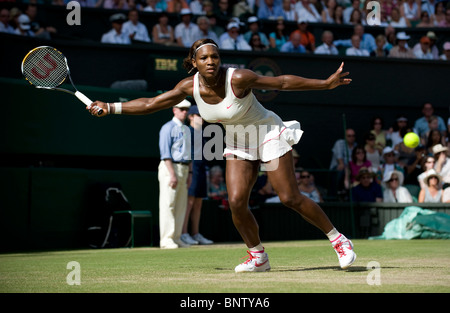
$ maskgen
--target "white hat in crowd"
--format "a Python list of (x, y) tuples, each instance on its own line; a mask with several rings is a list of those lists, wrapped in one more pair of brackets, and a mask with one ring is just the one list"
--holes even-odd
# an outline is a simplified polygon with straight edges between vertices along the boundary
[(402, 172), (400, 171), (395, 170), (388, 172), (383, 178), (383, 182), (385, 183), (389, 182), (394, 174), (398, 177), (400, 187), (402, 185), (403, 185), (404, 180), (404, 176)]
[(229, 30), (233, 28), (237, 28), (238, 29), (240, 28), (238, 23), (234, 22), (230, 22), (227, 26), (227, 30)]
[(431, 169), (427, 171), (427, 174), (423, 180), (425, 184), (429, 186), (429, 179), (433, 177), (436, 177), (438, 179), (438, 183), (439, 185), (442, 181), (442, 177), (433, 169)]
[(27, 14), (21, 14), (18, 19), (18, 23), (19, 23), (21, 29), (25, 30), (29, 30), (31, 28), (30, 24), (31, 22)]
[(188, 100), (184, 99), (186, 100), (184, 100), (178, 104), (173, 107), (180, 108), (190, 108), (191, 104)]
[(384, 156), (386, 154), (393, 152), (395, 154), (399, 153), (391, 147), (390, 146), (386, 146), (383, 150), (382, 155)]
[(249, 17), (247, 21), (249, 25), (250, 24), (253, 23), (258, 22), (258, 18), (256, 16), (252, 16), (250, 17)]
[(410, 35), (409, 37), (405, 32), (399, 32), (398, 34), (397, 32), (396, 38), (399, 40), (408, 40), (410, 39)]
[(127, 17), (122, 13), (117, 13), (110, 16), (110, 19), (109, 19), (111, 23), (123, 23), (127, 21)]
[(436, 144), (438, 145), (434, 145), (432, 149), (433, 150), (433, 154), (435, 155), (441, 152), (447, 151), (449, 149), (446, 147), (442, 146), (442, 144)]
[(180, 15), (192, 15), (192, 11), (190, 9), (186, 8), (182, 8), (180, 12)]

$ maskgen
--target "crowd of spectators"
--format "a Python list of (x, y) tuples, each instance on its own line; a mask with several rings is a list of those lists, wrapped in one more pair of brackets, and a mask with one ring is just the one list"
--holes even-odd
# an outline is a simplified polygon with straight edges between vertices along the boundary
[[(80, 0), (81, 7), (88, 7), (121, 10), (129, 14), (115, 13), (110, 15), (111, 29), (102, 36), (101, 43), (130, 44), (134, 42), (150, 42), (188, 47), (199, 38), (209, 37), (216, 41), (222, 49), (257, 51), (272, 51), (337, 55), (409, 58), (433, 60), (450, 60), (450, 41), (441, 42), (437, 47), (438, 37), (430, 28), (440, 29), (450, 27), (450, 2), (446, 0), (378, 0), (380, 12), (375, 12), (377, 9), (368, 5), (369, 1), (351, 0), (185, 0)], [(23, 2), (30, 3), (23, 12), (16, 7), (1, 10), (0, 32), (6, 32), (20, 35), (50, 38), (57, 30), (36, 20), (36, 16), (34, 3), (41, 4), (66, 5), (70, 0), (28, 0)], [(316, 23), (350, 25), (354, 26), (354, 33), (348, 38), (335, 41), (332, 29), (323, 31), (320, 38), (316, 38), (310, 30)], [(160, 15), (156, 24), (149, 26), (139, 21), (140, 12), (156, 12)], [(419, 39), (413, 42), (407, 30), (411, 28), (427, 28)], [(177, 14), (180, 18), (179, 24), (173, 25), (164, 20), (168, 14)], [(273, 20), (274, 29), (261, 29), (262, 21)], [(380, 27), (385, 30), (375, 37), (370, 33), (371, 27)], [(379, 13), (379, 20), (375, 26), (367, 21), (373, 18), (373, 13)], [(287, 31), (286, 23), (296, 23), (298, 30)], [(316, 41), (321, 43), (316, 48)]]
[[(443, 118), (434, 114), (434, 109), (432, 103), (424, 103), (422, 109), (423, 116), (412, 123), (406, 116), (401, 115), (397, 116), (395, 123), (392, 127), (386, 128), (381, 117), (374, 117), (363, 138), (363, 142), (357, 142), (355, 129), (346, 129), (346, 139), (340, 139), (336, 141), (332, 149), (333, 157), (329, 169), (337, 172), (336, 181), (342, 192), (357, 202), (370, 202), (407, 203), (418, 202), (439, 203), (450, 202), (450, 156), (449, 152), (450, 144), (449, 136), (450, 132), (450, 117), (446, 124)], [(408, 132), (415, 132), (421, 139), (420, 144), (414, 148), (407, 147), (404, 143), (403, 138)]]
[[(450, 203), (450, 117), (445, 124), (443, 118), (435, 114), (432, 103), (424, 103), (421, 111), (423, 116), (411, 122), (405, 115), (397, 115), (394, 125), (386, 127), (381, 117), (375, 116), (365, 130), (360, 131), (365, 133), (357, 139), (357, 134), (354, 129), (348, 128), (345, 133), (345, 139), (337, 139), (331, 150), (330, 174), (333, 178), (329, 181), (322, 179), (316, 180), (314, 169), (310, 170), (301, 167), (301, 158), (294, 146), (293, 152), (294, 164), (299, 191), (306, 196), (316, 202), (339, 201), (370, 202), (401, 203)], [(254, 207), (262, 203), (279, 203), (280, 199), (274, 191), (266, 174), (263, 170), (258, 177), (250, 199), (250, 206)], [(414, 148), (406, 147), (402, 138), (409, 132), (415, 132), (420, 138), (420, 144)]]

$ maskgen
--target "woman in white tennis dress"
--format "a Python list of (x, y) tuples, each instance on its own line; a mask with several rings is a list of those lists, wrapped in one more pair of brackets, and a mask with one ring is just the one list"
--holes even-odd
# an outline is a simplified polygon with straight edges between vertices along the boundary
[[(188, 57), (184, 61), (184, 66), (188, 71), (197, 73), (182, 80), (171, 90), (152, 98), (141, 98), (122, 103), (107, 103), (96, 101), (88, 109), (93, 115), (102, 117), (108, 114), (121, 114), (138, 115), (147, 114), (176, 105), (189, 96), (194, 97), (202, 117), (205, 121), (222, 123), (226, 131), (226, 147), (223, 153), (226, 157), (226, 179), (228, 198), (234, 224), (248, 248), (248, 260), (234, 268), (236, 272), (257, 272), (270, 270), (269, 260), (259, 237), (258, 225), (248, 206), (249, 196), (258, 174), (260, 164), (264, 162), (269, 180), (283, 204), (301, 214), (303, 218), (323, 231), (330, 241), (338, 257), (341, 268), (348, 268), (356, 259), (352, 242), (338, 232), (326, 215), (318, 205), (298, 191), (294, 170), (291, 146), (299, 141), (302, 134), (298, 121), (284, 122), (273, 112), (265, 109), (257, 100), (253, 94), (252, 89), (289, 91), (334, 89), (339, 86), (349, 84), (352, 79), (344, 78), (349, 73), (343, 73), (343, 62), (335, 73), (325, 80), (309, 79), (293, 75), (282, 75), (275, 77), (262, 76), (246, 69), (225, 69), (221, 67), (221, 61), (217, 44), (212, 39), (199, 39), (191, 46)], [(97, 115), (100, 108), (105, 112)]]
[(300, 122), (294, 121), (285, 123), (273, 112), (265, 109), (258, 101), (252, 92), (248, 93), (245, 97), (239, 98), (234, 94), (231, 82), (235, 68), (227, 68), (225, 75), (225, 97), (219, 104), (209, 104), (202, 100), (200, 93), (199, 71), (194, 75), (193, 88), (193, 93), (194, 99), (198, 106), (200, 114), (205, 120), (211, 123), (220, 123), (224, 125), (226, 132), (224, 156), (234, 155), (240, 158), (248, 160), (259, 160), (266, 162), (277, 158), (292, 150), (292, 146), (298, 142), (303, 132), (300, 128)]

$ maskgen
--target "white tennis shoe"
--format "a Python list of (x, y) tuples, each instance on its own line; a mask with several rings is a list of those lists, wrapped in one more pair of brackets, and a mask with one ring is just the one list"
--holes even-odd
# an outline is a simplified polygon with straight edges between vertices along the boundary
[(199, 244), (203, 245), (207, 245), (215, 243), (213, 241), (206, 238), (202, 235), (199, 233), (198, 233), (193, 236), (193, 240), (198, 242)]
[(235, 271), (236, 273), (247, 272), (263, 272), (268, 271), (271, 269), (267, 253), (263, 251), (253, 252), (247, 251), (248, 255), (248, 259), (243, 263), (240, 264), (235, 267)]
[(345, 235), (340, 234), (340, 235), (337, 239), (332, 242), (332, 245), (338, 257), (340, 266), (342, 269), (346, 269), (350, 267), (354, 262), (356, 259), (356, 255), (353, 249), (353, 245), (351, 241), (344, 236)]
[(199, 244), (199, 242), (195, 240), (187, 233), (183, 234), (182, 234), (180, 238), (184, 243), (191, 245), (195, 245)]

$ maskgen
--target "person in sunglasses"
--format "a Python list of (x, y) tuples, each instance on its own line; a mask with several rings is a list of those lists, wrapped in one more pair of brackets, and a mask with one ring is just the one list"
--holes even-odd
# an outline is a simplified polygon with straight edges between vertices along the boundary
[(302, 194), (306, 196), (312, 200), (317, 203), (323, 202), (322, 196), (321, 195), (319, 191), (314, 182), (314, 178), (312, 174), (305, 170), (303, 170), (299, 173), (296, 173), (298, 178), (298, 184), (299, 190)]
[(384, 177), (383, 182), (385, 186), (383, 194), (383, 202), (388, 203), (412, 203), (413, 199), (407, 188), (403, 186), (404, 174), (400, 171), (395, 170), (387, 173)]

